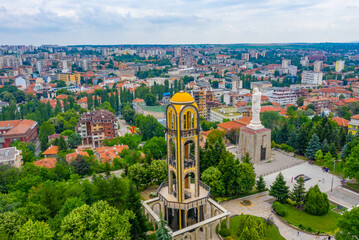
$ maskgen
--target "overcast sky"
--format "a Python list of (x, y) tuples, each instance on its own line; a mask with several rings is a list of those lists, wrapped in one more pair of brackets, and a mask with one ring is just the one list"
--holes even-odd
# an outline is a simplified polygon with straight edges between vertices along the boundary
[(57, 44), (61, 45), (78, 44), (168, 44), (213, 43), (257, 43), (310, 42), (344, 42), (359, 41), (359, 0), (122, 0), (118, 1), (114, 0), (0, 0), (0, 44)]

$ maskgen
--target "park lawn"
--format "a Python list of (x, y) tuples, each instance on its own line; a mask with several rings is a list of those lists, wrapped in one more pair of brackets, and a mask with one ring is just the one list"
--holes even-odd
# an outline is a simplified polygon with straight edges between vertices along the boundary
[[(286, 240), (280, 234), (278, 229), (273, 225), (271, 225), (267, 227), (266, 234), (266, 238), (263, 240)], [(239, 239), (239, 236), (237, 236), (237, 230), (239, 223), (240, 218), (246, 215), (240, 215), (230, 218), (230, 227), (229, 229), (231, 233), (231, 237), (236, 240)], [(222, 229), (226, 228), (226, 220), (222, 221), (221, 226)], [(259, 217), (253, 216), (255, 218), (260, 218), (263, 222), (264, 220), (263, 219)]]
[(322, 216), (314, 216), (307, 213), (303, 210), (300, 210), (287, 204), (283, 204), (287, 212), (286, 216), (282, 218), (289, 223), (297, 227), (302, 226), (303, 230), (308, 231), (310, 227), (315, 234), (319, 231), (322, 233), (334, 234), (338, 228), (337, 225), (338, 219), (341, 215), (331, 210), (336, 207), (330, 204), (330, 209), (328, 213)]

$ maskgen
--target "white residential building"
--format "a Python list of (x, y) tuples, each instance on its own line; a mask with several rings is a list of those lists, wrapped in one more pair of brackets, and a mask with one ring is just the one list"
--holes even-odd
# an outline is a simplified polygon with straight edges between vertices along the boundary
[(297, 95), (295, 91), (293, 89), (286, 87), (284, 88), (276, 87), (271, 91), (266, 93), (266, 95), (268, 98), (270, 102), (274, 102), (279, 104), (282, 106), (284, 106), (288, 104), (296, 104), (297, 99)]
[(322, 83), (323, 73), (321, 72), (307, 71), (303, 71), (302, 78), (302, 84), (312, 84), (321, 85)]
[(17, 167), (19, 168), (22, 164), (22, 160), (21, 151), (17, 150), (16, 147), (9, 147), (11, 148), (6, 148), (0, 149), (0, 166), (3, 165), (8, 165), (13, 167)]

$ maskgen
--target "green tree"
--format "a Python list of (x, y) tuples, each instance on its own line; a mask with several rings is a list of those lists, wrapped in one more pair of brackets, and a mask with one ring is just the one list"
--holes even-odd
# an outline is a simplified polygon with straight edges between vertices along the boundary
[(15, 237), (16, 239), (31, 240), (40, 240), (53, 239), (55, 233), (50, 227), (47, 223), (39, 221), (34, 221), (34, 222), (30, 219), (16, 232)]
[(48, 209), (45, 207), (43, 205), (31, 202), (28, 202), (25, 207), (18, 211), (22, 213), (22, 215), (26, 216), (26, 217), (35, 221), (47, 221), (49, 218), (50, 213)]
[(289, 187), (287, 186), (283, 176), (282, 173), (279, 173), (276, 178), (276, 179), (270, 187), (269, 195), (275, 197), (279, 202), (284, 203), (286, 203), (285, 202), (289, 196)]
[(122, 112), (121, 110), (122, 115), (127, 123), (131, 124), (135, 121), (134, 120), (135, 111), (127, 104), (122, 110)]
[(62, 108), (61, 103), (59, 99), (56, 100), (56, 105), (54, 110), (54, 114), (56, 115), (60, 113), (62, 113)]
[(240, 239), (243, 240), (252, 240), (252, 238), (251, 231), (247, 228), (249, 227), (245, 227), (242, 232), (240, 236)]
[(299, 107), (303, 106), (304, 101), (305, 97), (299, 97), (296, 102), (298, 106)]
[(147, 173), (150, 179), (156, 184), (160, 184), (165, 181), (166, 181), (168, 176), (167, 173), (167, 165), (166, 161), (160, 160), (155, 160), (151, 162), (147, 169)]
[(261, 192), (265, 191), (266, 187), (266, 184), (262, 175), (261, 175), (257, 181), (256, 182), (256, 189), (260, 192)]
[(134, 218), (134, 214), (130, 211), (126, 210), (122, 215), (119, 214), (119, 210), (111, 206), (105, 201), (98, 201), (90, 207), (86, 204), (75, 209), (64, 218), (61, 224), (58, 235), (60, 239), (94, 239), (117, 239), (130, 240), (131, 238), (130, 234), (131, 226), (129, 220)]
[(330, 206), (328, 197), (326, 193), (322, 193), (319, 188), (318, 185), (314, 185), (316, 186), (310, 188), (307, 193), (305, 197), (304, 204), (305, 202), (305, 211), (310, 214), (313, 215), (321, 216), (326, 214), (327, 212), (328, 214), (329, 208)]
[(340, 240), (357, 240), (359, 237), (359, 207), (355, 207), (351, 209), (353, 210), (343, 212), (339, 219), (338, 224), (340, 231), (335, 235), (335, 239)]
[(207, 137), (207, 142), (208, 140), (209, 144), (215, 144), (215, 141), (216, 143), (218, 139), (223, 139), (226, 133), (225, 131), (217, 130), (219, 129), (215, 129), (213, 130), (209, 133)]
[(303, 204), (306, 192), (305, 193), (305, 188), (304, 184), (305, 182), (303, 178), (301, 177), (297, 179), (293, 189), (290, 194), (290, 198), (295, 202), (297, 207), (301, 207)]
[(91, 164), (86, 161), (85, 157), (81, 155), (77, 155), (75, 159), (71, 161), (71, 165), (74, 167), (75, 171), (75, 173), (79, 174), (80, 176), (84, 176), (90, 173)]
[(141, 165), (138, 163), (136, 163), (128, 168), (127, 175), (130, 180), (136, 185), (137, 189), (142, 184), (148, 183), (147, 182), (146, 169)]
[(92, 95), (88, 95), (87, 98), (87, 108), (88, 110), (92, 110), (94, 106), (94, 102), (93, 97)]
[(61, 135), (58, 142), (58, 147), (59, 151), (66, 151), (68, 148), (67, 144), (63, 136)]
[(344, 173), (345, 177), (354, 178), (359, 182), (359, 145), (358, 145), (353, 148), (352, 149), (350, 154), (349, 155), (346, 159), (344, 167)]
[(157, 230), (156, 233), (157, 240), (171, 240), (172, 238), (167, 227), (167, 223), (163, 218), (161, 212), (160, 217), (160, 222)]
[(154, 137), (150, 139), (144, 144), (143, 149), (144, 152), (150, 152), (154, 159), (163, 159), (166, 157), (167, 153), (167, 143), (164, 137)]
[(315, 159), (316, 161), (321, 162), (323, 159), (323, 154), (321, 150), (319, 149), (315, 154)]
[(314, 133), (311, 138), (309, 142), (308, 141), (308, 146), (304, 155), (310, 159), (314, 160), (315, 158), (315, 154), (321, 147), (320, 141), (318, 136)]
[(70, 148), (75, 148), (82, 143), (82, 139), (81, 135), (77, 133), (72, 133), (74, 134), (71, 134), (68, 138), (67, 142)]
[(26, 221), (25, 217), (14, 211), (15, 212), (10, 212), (0, 213), (0, 232), (8, 237), (12, 237), (21, 227)]
[(41, 146), (41, 150), (44, 151), (48, 148), (48, 136), (55, 133), (55, 128), (50, 122), (46, 121), (45, 122), (44, 121), (40, 127), (39, 134), (39, 139)]
[(222, 175), (221, 171), (217, 168), (213, 166), (211, 166), (204, 171), (201, 176), (203, 182), (207, 184), (211, 189), (211, 191), (213, 194), (221, 196), (225, 194), (224, 184), (222, 180)]
[(128, 210), (132, 211), (135, 217), (129, 220), (129, 222), (131, 225), (131, 231), (130, 229), (132, 239), (145, 239), (145, 234), (147, 230), (146, 227), (147, 218), (143, 215), (142, 210), (142, 206), (140, 198), (140, 196), (137, 191), (134, 185), (129, 183), (129, 187), (126, 199), (125, 201), (126, 207)]
[(147, 93), (144, 98), (145, 101), (147, 106), (153, 106), (158, 105), (156, 96), (155, 95), (151, 93)]
[(251, 158), (248, 152), (246, 152), (245, 155), (242, 156), (241, 159), (242, 162), (245, 163), (251, 164)]

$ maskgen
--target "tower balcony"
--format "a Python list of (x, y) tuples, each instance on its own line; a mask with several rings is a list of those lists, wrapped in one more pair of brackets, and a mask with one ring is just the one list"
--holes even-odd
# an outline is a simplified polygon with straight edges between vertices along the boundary
[(182, 202), (178, 202), (178, 195), (176, 188), (171, 195), (168, 188), (169, 188), (168, 181), (161, 184), (157, 190), (158, 198), (163, 202), (166, 207), (175, 209), (188, 210), (206, 204), (209, 198), (210, 192), (210, 187), (203, 183), (204, 182), (199, 181), (199, 193), (198, 197), (195, 197), (195, 184), (191, 183), (189, 188), (184, 188), (184, 199)]
[[(199, 130), (197, 129), (190, 129), (188, 130), (181, 130), (180, 133), (180, 137), (184, 138), (186, 137), (190, 137), (197, 136), (199, 134)], [(177, 130), (173, 130), (173, 129), (166, 128), (166, 133), (169, 135), (174, 137), (178, 137), (177, 132)]]
[[(187, 159), (185, 156), (184, 161), (184, 169), (187, 169), (192, 168), (196, 166), (195, 155), (193, 154), (189, 154), (189, 156)], [(169, 165), (175, 168), (177, 167), (177, 161), (175, 157), (172, 157), (172, 159), (169, 159)]]

